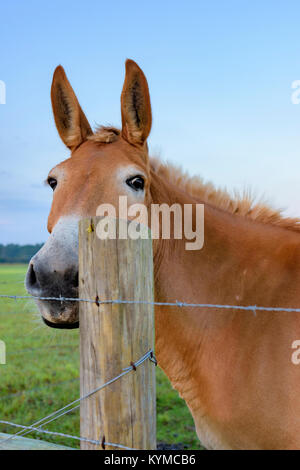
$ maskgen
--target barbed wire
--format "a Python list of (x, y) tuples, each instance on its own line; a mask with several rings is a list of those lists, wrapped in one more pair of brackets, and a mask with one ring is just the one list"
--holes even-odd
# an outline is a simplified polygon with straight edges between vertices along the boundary
[(90, 397), (99, 391), (110, 385), (118, 380), (132, 371), (136, 371), (136, 369), (148, 359), (158, 365), (156, 360), (152, 349), (135, 362), (133, 362), (119, 374), (105, 383), (83, 396), (75, 400), (56, 411), (37, 421), (27, 427), (31, 429), (29, 430), (25, 429), (14, 434), (5, 439), (0, 442), (0, 447), (3, 447), (3, 444), (19, 436), (24, 436), (31, 432), (33, 427), (38, 426), (38, 429), (63, 416), (73, 411), (79, 407), (81, 401), (86, 399)]
[[(8, 421), (0, 420), (0, 424), (10, 425), (14, 427), (21, 428), (30, 432), (36, 432), (54, 436), (64, 437), (70, 439), (78, 440), (78, 441), (90, 443), (95, 445), (108, 446), (114, 447), (127, 450), (138, 450), (133, 448), (132, 448), (119, 444), (111, 443), (103, 441), (90, 439), (83, 437), (76, 436), (59, 432), (51, 431), (45, 429), (37, 428), (33, 426), (26, 426), (14, 423)], [(0, 446), (3, 441), (0, 440)]]
[[(0, 294), (0, 299), (21, 300), (36, 300), (66, 302), (79, 302), (94, 303), (98, 306), (108, 304), (151, 305), (165, 307), (199, 308), (228, 309), (244, 311), (252, 311), (255, 316), (257, 311), (273, 312), (300, 313), (300, 308), (276, 307), (268, 307), (253, 305), (249, 305), (245, 306), (241, 305), (217, 304), (199, 303), (192, 303), (176, 301), (172, 302), (162, 302), (142, 300), (133, 300), (113, 299), (101, 300), (98, 296), (94, 299), (75, 298), (62, 296), (56, 297), (16, 295)], [(24, 436), (31, 432), (42, 432), (59, 436), (69, 437), (71, 439), (75, 439), (92, 443), (96, 445), (109, 446), (133, 450), (125, 446), (117, 444), (101, 442), (97, 440), (90, 440), (83, 437), (74, 436), (41, 429), (41, 427), (46, 425), (59, 418), (73, 411), (79, 407), (82, 400), (86, 399), (116, 381), (136, 368), (148, 359), (156, 363), (152, 349), (136, 362), (132, 364), (115, 377), (82, 397), (77, 399), (29, 426), (17, 425), (13, 423), (5, 422), (23, 429), (1, 441), (0, 442), (0, 448), (7, 442), (19, 436)], [(6, 424), (2, 420), (0, 423)]]
[(5, 299), (3, 298), (14, 300), (28, 299), (48, 301), (71, 302), (77, 302), (96, 303), (97, 306), (107, 304), (133, 304), (144, 305), (163, 306), (176, 307), (199, 308), (228, 309), (252, 311), (255, 315), (257, 311), (284, 312), (290, 313), (291, 312), (300, 313), (300, 308), (278, 307), (268, 307), (253, 305), (244, 306), (240, 305), (199, 303), (191, 303), (178, 301), (170, 302), (164, 302), (141, 300), (134, 300), (112, 299), (102, 300), (97, 297), (93, 299), (76, 298), (62, 297), (64, 296), (56, 297), (28, 296), (10, 295), (0, 294), (0, 299)]

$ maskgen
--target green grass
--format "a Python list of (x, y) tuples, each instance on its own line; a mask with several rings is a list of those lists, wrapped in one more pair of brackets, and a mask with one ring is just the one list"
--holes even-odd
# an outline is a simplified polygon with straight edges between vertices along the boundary
[[(79, 397), (79, 330), (53, 330), (47, 327), (41, 322), (36, 306), (32, 300), (18, 300), (0, 299), (0, 339), (6, 342), (6, 365), (0, 365), (0, 420), (10, 421), (18, 424), (29, 425)], [(185, 445), (187, 449), (200, 449), (195, 432), (192, 418), (184, 402), (172, 388), (168, 380), (161, 370), (157, 367), (157, 440), (170, 445), (179, 443)], [(26, 265), (0, 265), (0, 294), (19, 295), (27, 295), (22, 283), (26, 270)], [(79, 412), (77, 410), (48, 425), (45, 429), (79, 436)], [(34, 433), (27, 436), (73, 447), (78, 447), (77, 441)], [(17, 429), (7, 425), (0, 424), (0, 432), (13, 433)]]

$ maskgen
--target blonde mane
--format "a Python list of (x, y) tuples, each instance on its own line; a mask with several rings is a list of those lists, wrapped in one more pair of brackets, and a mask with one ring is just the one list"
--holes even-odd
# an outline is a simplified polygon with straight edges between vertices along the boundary
[[(225, 189), (216, 188), (211, 182), (205, 182), (200, 176), (191, 176), (179, 167), (169, 163), (164, 163), (158, 158), (151, 157), (150, 162), (152, 170), (161, 177), (178, 187), (191, 196), (218, 208), (236, 215), (246, 217), (265, 224), (271, 224), (295, 231), (300, 231), (300, 218), (293, 218), (284, 216), (282, 209), (277, 209), (273, 208), (262, 200), (256, 200), (249, 191), (244, 191), (243, 195), (235, 191), (232, 195)], [(120, 130), (113, 127), (99, 126), (96, 131), (89, 139), (96, 143), (110, 143), (116, 141), (120, 135)]]
[(183, 172), (181, 168), (169, 163), (163, 163), (157, 158), (151, 158), (151, 166), (154, 172), (163, 178), (169, 181), (177, 187), (181, 188), (185, 192), (194, 197), (204, 202), (228, 212), (249, 218), (262, 223), (276, 225), (291, 230), (300, 231), (300, 218), (293, 218), (284, 216), (281, 209), (276, 210), (261, 200), (256, 201), (249, 191), (245, 191), (242, 195), (235, 191), (232, 196), (226, 189), (217, 188), (210, 182), (205, 182), (201, 177), (197, 176), (191, 177), (187, 172)]

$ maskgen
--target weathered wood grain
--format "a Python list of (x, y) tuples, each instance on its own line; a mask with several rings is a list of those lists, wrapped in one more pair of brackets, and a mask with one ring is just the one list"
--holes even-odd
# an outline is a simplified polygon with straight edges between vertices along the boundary
[[(96, 304), (80, 302), (81, 396), (89, 392), (117, 375), (133, 361), (137, 360), (154, 346), (154, 315), (153, 306), (149, 305), (110, 304), (97, 306)], [(96, 217), (82, 220), (79, 225), (79, 297), (95, 299), (97, 295), (100, 300), (114, 299), (135, 300), (153, 300), (153, 263), (151, 239), (147, 240), (117, 239), (113, 239), (100, 240), (96, 233), (96, 226), (100, 218)], [(156, 449), (156, 407), (155, 384), (155, 365), (148, 360), (136, 370), (81, 403), (81, 436), (91, 439), (103, 439), (107, 442), (118, 443), (135, 449)], [(93, 449), (102, 447), (82, 442), (82, 449)]]

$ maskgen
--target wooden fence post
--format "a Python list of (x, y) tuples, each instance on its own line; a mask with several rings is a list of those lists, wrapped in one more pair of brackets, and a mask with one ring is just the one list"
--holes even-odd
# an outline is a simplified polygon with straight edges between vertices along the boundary
[[(81, 397), (119, 374), (132, 362), (136, 361), (154, 347), (154, 305), (132, 304), (101, 304), (80, 302), (80, 391)], [(119, 231), (117, 223), (117, 239), (100, 240), (95, 232), (100, 217), (93, 217), (79, 222), (79, 298), (107, 300), (112, 299), (153, 301), (153, 272), (152, 239), (119, 239)], [(150, 360), (146, 360), (142, 365), (117, 381), (81, 402), (80, 415), (81, 437), (118, 444), (137, 449), (156, 449), (156, 411), (155, 366)], [(103, 447), (81, 441), (81, 449), (100, 449)], [(118, 448), (106, 445), (105, 449), (116, 450)]]

